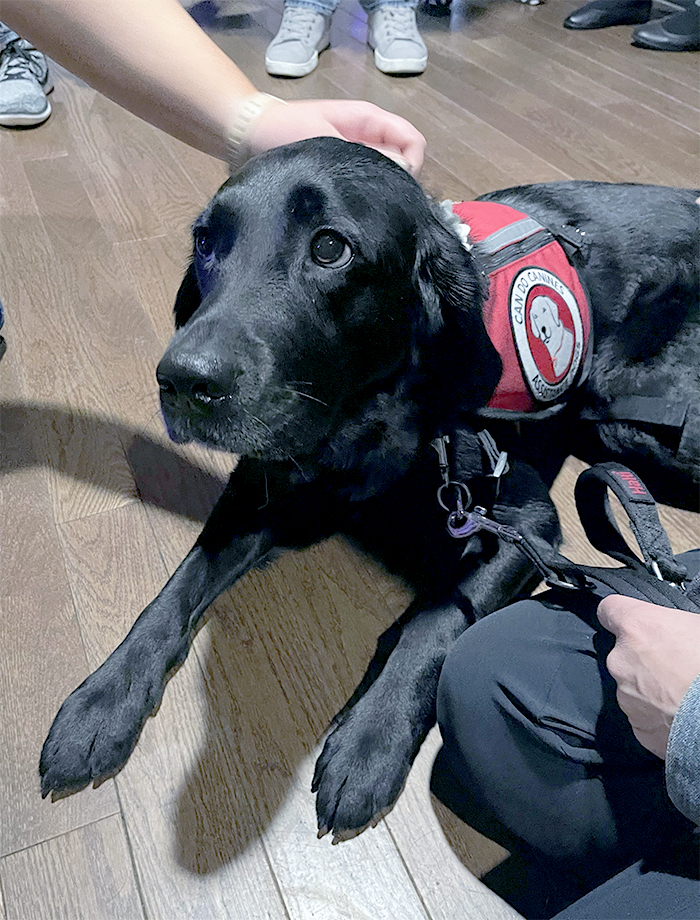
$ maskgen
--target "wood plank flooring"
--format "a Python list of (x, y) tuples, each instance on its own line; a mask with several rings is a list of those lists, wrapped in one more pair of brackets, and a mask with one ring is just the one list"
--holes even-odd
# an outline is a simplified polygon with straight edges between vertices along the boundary
[[(427, 792), (437, 736), (428, 739), (397, 808), (376, 829), (336, 848), (316, 839), (310, 777), (322, 730), (360, 679), (378, 636), (408, 602), (406, 591), (339, 540), (285, 558), (220, 599), (126, 768), (116, 779), (54, 804), (41, 800), (36, 770), (42, 740), (61, 701), (114, 647), (191, 546), (233, 463), (228, 457), (169, 445), (160, 425), (154, 370), (171, 330), (172, 301), (187, 257), (188, 225), (226, 175), (224, 167), (132, 117), (57, 67), (54, 114), (35, 130), (0, 130), (0, 296), (6, 308), (8, 351), (0, 366), (0, 912), (1, 920), (310, 920), (503, 920), (517, 915), (478, 881), (505, 853), (452, 817)], [(282, 15), (279, 0), (225, 2), (210, 32), (262, 89), (283, 97), (363, 97), (410, 118), (430, 140), (422, 182), (433, 194), (462, 199), (511, 184), (569, 178), (697, 184), (700, 173), (698, 55), (644, 52), (629, 45), (629, 28), (590, 33), (565, 32), (560, 26), (575, 0), (531, 8), (508, 2), (475, 7), (456, 0), (448, 17), (419, 16), (430, 54), (428, 69), (421, 78), (393, 79), (377, 73), (365, 45), (365, 17), (355, 0), (343, 0), (334, 18), (332, 42), (315, 73), (300, 81), (274, 80), (265, 74), (262, 54)], [(569, 497), (578, 464), (570, 463), (555, 487), (571, 556), (597, 561), (582, 535)], [(665, 508), (663, 514), (677, 551), (700, 544), (698, 518)]]

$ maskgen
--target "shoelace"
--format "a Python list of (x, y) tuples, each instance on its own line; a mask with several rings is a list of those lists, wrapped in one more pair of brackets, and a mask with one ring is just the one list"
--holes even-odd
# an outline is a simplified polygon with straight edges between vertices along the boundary
[(310, 9), (298, 8), (293, 8), (293, 15), (289, 15), (285, 11), (277, 38), (281, 41), (296, 40), (303, 41), (309, 38), (312, 29), (316, 21), (318, 13)]
[(45, 69), (40, 61), (36, 60), (32, 55), (34, 49), (27, 47), (23, 39), (19, 38), (8, 43), (3, 51), (0, 61), (0, 68), (4, 80), (24, 79), (28, 76), (33, 76), (41, 83), (45, 78)]
[(383, 14), (380, 20), (380, 30), (383, 34), (383, 38), (389, 41), (395, 38), (403, 39), (412, 37), (415, 27), (414, 12), (412, 8), (406, 7), (385, 7), (382, 12)]

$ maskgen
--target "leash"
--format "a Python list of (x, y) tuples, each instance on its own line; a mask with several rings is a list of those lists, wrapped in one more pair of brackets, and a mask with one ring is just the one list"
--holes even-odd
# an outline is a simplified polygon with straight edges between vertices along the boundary
[[(490, 519), (484, 507), (449, 511), (441, 500), (441, 505), (448, 510), (447, 530), (455, 539), (467, 539), (483, 529), (523, 551), (549, 586), (569, 590), (589, 590), (601, 582), (613, 592), (660, 605), (700, 613), (700, 580), (694, 579), (689, 590), (687, 583), (687, 570), (676, 561), (668, 536), (659, 519), (655, 501), (639, 477), (630, 469), (614, 462), (597, 464), (580, 474), (575, 487), (576, 506), (587, 537), (596, 549), (623, 563), (618, 569), (577, 564), (553, 550), (545, 557), (519, 530)], [(642, 555), (641, 561), (625, 540), (614, 517), (608, 495), (609, 491), (616, 495), (628, 518)], [(441, 489), (456, 483), (445, 481)]]

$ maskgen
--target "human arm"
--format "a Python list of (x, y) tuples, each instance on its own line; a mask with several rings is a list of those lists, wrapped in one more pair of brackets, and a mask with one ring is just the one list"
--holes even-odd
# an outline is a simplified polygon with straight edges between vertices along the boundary
[(675, 806), (696, 825), (700, 824), (700, 675), (694, 681), (685, 695), (672, 724), (666, 755), (666, 784), (668, 794)]
[[(0, 0), (0, 19), (55, 60), (126, 109), (181, 140), (213, 156), (226, 160), (229, 136), (239, 120), (241, 110), (257, 89), (175, 0)], [(248, 139), (252, 153), (306, 137), (329, 135), (371, 145), (406, 161), (413, 174), (419, 172), (426, 140), (408, 121), (365, 102), (342, 100), (303, 100), (284, 105), (279, 101), (264, 108), (251, 126)]]
[(598, 618), (602, 626), (616, 636), (616, 642), (606, 661), (608, 671), (618, 684), (617, 699), (629, 720), (635, 735), (642, 745), (666, 761), (667, 790), (674, 804), (692, 821), (700, 822), (700, 614), (668, 608), (612, 594), (598, 606)]

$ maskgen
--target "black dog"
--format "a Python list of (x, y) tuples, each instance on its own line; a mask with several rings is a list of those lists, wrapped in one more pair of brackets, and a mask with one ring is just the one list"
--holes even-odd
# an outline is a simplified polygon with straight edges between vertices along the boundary
[[(500, 253), (494, 237), (467, 249), (445, 215), (408, 174), (374, 151), (333, 139), (306, 141), (260, 155), (223, 186), (194, 226), (194, 256), (175, 303), (176, 332), (158, 368), (163, 414), (174, 441), (196, 440), (243, 456), (192, 551), (112, 656), (63, 703), (42, 750), (42, 793), (65, 794), (115, 774), (127, 761), (147, 717), (156, 710), (169, 675), (185, 659), (197, 622), (221, 591), (286, 547), (305, 547), (336, 532), (346, 534), (414, 588), (418, 599), (382, 637), (364, 680), (333, 724), (314, 775), (319, 828), (342, 839), (389, 810), (434, 719), (437, 681), (446, 652), (465, 628), (537, 582), (532, 564), (517, 549), (482, 530), (466, 540), (452, 539), (435, 492), (449, 479), (439, 497), (456, 523), (465, 519), (456, 503), (483, 505), (492, 519), (517, 529), (545, 553), (559, 543), (559, 525), (548, 491), (567, 454), (575, 453), (590, 462), (618, 459), (636, 469), (659, 500), (691, 508), (697, 496), (699, 443), (698, 192), (656, 187), (574, 181), (516, 188), (484, 197), (519, 210), (522, 223), (505, 235), (518, 254), (556, 233), (577, 268), (590, 302), (594, 328), (587, 337), (557, 316), (557, 283), (535, 285), (543, 277), (518, 275), (511, 288), (511, 304), (530, 297), (528, 327), (530, 364), (546, 345), (554, 362), (548, 371), (529, 377), (534, 412), (521, 416), (492, 403), (506, 375), (482, 316), (488, 270)], [(573, 369), (572, 388), (559, 400), (556, 377)], [(442, 461), (430, 442), (445, 437), (441, 444)], [(529, 374), (521, 349), (521, 375)]]

